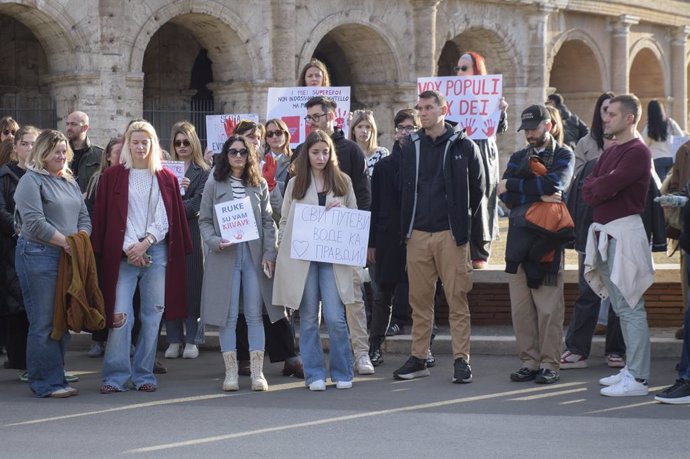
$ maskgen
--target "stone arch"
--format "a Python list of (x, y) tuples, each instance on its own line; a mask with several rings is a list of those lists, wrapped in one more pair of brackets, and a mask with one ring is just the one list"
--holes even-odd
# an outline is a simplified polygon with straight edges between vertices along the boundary
[(547, 67), (550, 73), (553, 70), (554, 60), (564, 44), (568, 42), (575, 41), (581, 42), (588, 48), (596, 62), (599, 72), (599, 77), (601, 84), (601, 91), (606, 90), (609, 84), (610, 78), (609, 69), (607, 65), (608, 60), (605, 57), (600, 47), (594, 39), (587, 33), (579, 29), (571, 29), (564, 32), (554, 39), (551, 45), (546, 49), (550, 49), (550, 53), (547, 57)]
[(649, 38), (642, 38), (633, 44), (630, 53), (629, 84), (629, 91), (638, 96), (642, 104), (642, 115), (638, 126), (639, 130), (646, 124), (647, 110), (647, 105), (650, 100), (656, 99), (663, 103), (668, 111), (669, 107), (667, 98), (670, 93), (670, 71), (663, 52), (657, 42)]

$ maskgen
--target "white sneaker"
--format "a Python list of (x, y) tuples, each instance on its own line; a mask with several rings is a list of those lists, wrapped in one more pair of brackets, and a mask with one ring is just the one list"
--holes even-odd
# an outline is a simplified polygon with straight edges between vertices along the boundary
[(336, 389), (349, 389), (353, 387), (352, 381), (337, 381), (336, 384)]
[(197, 345), (187, 343), (189, 344), (185, 344), (185, 345), (182, 357), (185, 359), (194, 359), (198, 357), (199, 355), (199, 350)]
[(105, 351), (105, 343), (98, 342), (94, 342), (94, 343), (90, 349), (87, 353), (87, 357), (95, 358), (103, 356)]
[(648, 395), (649, 388), (646, 382), (644, 383), (638, 382), (633, 376), (633, 375), (626, 371), (625, 375), (619, 383), (601, 389), (600, 394), (604, 396), (616, 397), (637, 396), (644, 396)]
[(605, 386), (610, 386), (615, 385), (622, 381), (624, 377), (627, 372), (627, 366), (622, 368), (619, 372), (613, 375), (599, 379), (599, 384)]
[(355, 370), (361, 375), (371, 375), (375, 373), (374, 367), (367, 353), (362, 353), (357, 359), (355, 363)]
[(167, 359), (174, 359), (179, 357), (180, 353), (180, 343), (174, 343), (169, 345), (169, 346), (165, 352), (164, 357)]
[(326, 389), (326, 385), (324, 380), (317, 380), (309, 384), (309, 390), (312, 391), (325, 391)]

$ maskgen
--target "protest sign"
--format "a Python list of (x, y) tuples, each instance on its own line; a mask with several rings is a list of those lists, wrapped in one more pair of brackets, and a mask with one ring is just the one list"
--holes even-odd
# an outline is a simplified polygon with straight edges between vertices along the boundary
[(176, 177), (180, 186), (180, 192), (183, 197), (185, 193), (185, 189), (181, 186), (182, 180), (185, 176), (185, 167), (183, 161), (161, 161), (162, 167), (163, 167), (173, 173)]
[(216, 154), (221, 152), (223, 145), (229, 136), (233, 135), (236, 125), (244, 119), (259, 123), (259, 118), (258, 114), (224, 114), (220, 115), (206, 115), (207, 146)]
[(311, 97), (322, 95), (332, 99), (337, 103), (335, 125), (343, 130), (347, 139), (349, 134), (350, 91), (350, 87), (289, 87), (287, 88), (269, 88), (267, 102), (267, 115), (266, 119), (279, 118), (285, 122), (291, 135), (291, 149), (303, 143), (309, 133), (309, 124), (304, 120), (307, 110), (304, 105)]
[(498, 126), (500, 115), (499, 103), (502, 96), (502, 75), (484, 75), (480, 76), (466, 76), (418, 78), (418, 95), (427, 90), (436, 90), (446, 98), (448, 109), (447, 120), (458, 122), (461, 127), (465, 128), (468, 136), (473, 140), (489, 138), (495, 136)]
[(227, 241), (235, 243), (244, 242), (254, 240), (259, 238), (258, 229), (250, 201), (250, 197), (219, 203), (214, 206), (217, 220), (221, 231), (221, 237)]
[(370, 219), (370, 212), (342, 207), (331, 208), (327, 212), (324, 206), (297, 204), (295, 207), (290, 258), (356, 266), (360, 267), (365, 266), (368, 243)]

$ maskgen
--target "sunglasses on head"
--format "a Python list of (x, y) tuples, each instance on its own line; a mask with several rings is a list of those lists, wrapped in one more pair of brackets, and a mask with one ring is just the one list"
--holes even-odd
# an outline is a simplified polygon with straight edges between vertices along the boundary
[(17, 132), (15, 130), (7, 129), (6, 129), (2, 131), (3, 135), (7, 136), (9, 135), (13, 135)]
[(271, 131), (270, 130), (266, 131), (266, 136), (267, 138), (271, 138), (275, 136), (282, 136), (284, 132), (282, 131), (284, 130), (277, 129), (279, 130)]
[(247, 155), (248, 154), (248, 150), (243, 148), (244, 149), (230, 149), (227, 151), (228, 155), (233, 156), (240, 156), (242, 157)]
[(462, 71), (464, 72), (468, 70), (469, 68), (469, 66), (465, 65), (461, 66), (456, 66), (453, 68), (455, 72)]
[(190, 144), (189, 140), (185, 139), (183, 140), (176, 140), (174, 141), (174, 145), (175, 147), (179, 147), (183, 146), (186, 147), (190, 146)]

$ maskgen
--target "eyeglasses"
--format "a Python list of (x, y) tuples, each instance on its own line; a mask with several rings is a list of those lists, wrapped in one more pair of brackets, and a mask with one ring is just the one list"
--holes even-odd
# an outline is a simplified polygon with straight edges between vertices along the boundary
[(179, 147), (183, 146), (186, 147), (190, 146), (190, 144), (189, 140), (185, 139), (181, 140), (176, 140), (174, 141), (174, 145), (175, 147)]
[(279, 137), (283, 135), (285, 131), (281, 130), (277, 130), (273, 131), (268, 130), (267, 132), (266, 130), (266, 138), (271, 138), (275, 136)]
[(417, 131), (417, 126), (413, 125), (398, 125), (394, 128), (399, 132), (403, 132), (404, 131), (410, 133), (415, 131), (416, 129)]
[(6, 129), (2, 131), (2, 134), (6, 136), (12, 135), (13, 136), (15, 135), (16, 131), (11, 129)]
[(462, 65), (464, 66), (457, 66), (453, 67), (453, 69), (455, 72), (462, 71), (464, 72), (468, 70), (470, 68), (466, 65)]
[(248, 154), (248, 150), (246, 149), (238, 149), (240, 150), (234, 149), (229, 149), (226, 153), (230, 156), (239, 156), (243, 157), (247, 155)]
[(327, 115), (327, 113), (320, 113), (322, 114), (306, 115), (304, 118), (305, 121), (309, 122), (314, 121), (312, 122), (318, 123), (321, 117)]

